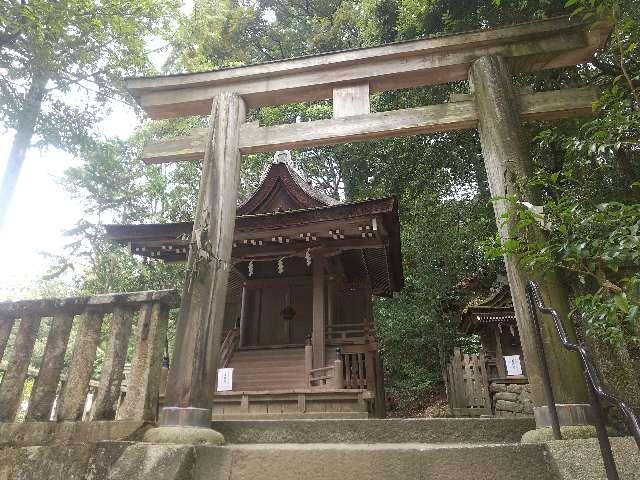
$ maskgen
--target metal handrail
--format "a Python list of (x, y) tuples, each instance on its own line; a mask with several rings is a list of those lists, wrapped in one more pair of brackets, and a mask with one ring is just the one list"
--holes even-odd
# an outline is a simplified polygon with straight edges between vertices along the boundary
[(564, 348), (579, 354), (589, 392), (592, 413), (598, 438), (600, 449), (608, 480), (618, 480), (619, 478), (606, 428), (604, 412), (602, 406), (603, 401), (616, 407), (620, 410), (627, 425), (640, 451), (640, 421), (631, 408), (623, 401), (605, 390), (601, 383), (596, 369), (587, 350), (580, 344), (571, 342), (566, 333), (559, 314), (556, 310), (545, 305), (536, 282), (530, 281), (526, 287), (527, 301), (536, 336), (536, 341), (540, 358), (542, 378), (555, 440), (561, 439), (561, 435), (557, 411), (544, 350), (544, 345), (538, 319), (538, 312), (552, 317), (560, 341)]

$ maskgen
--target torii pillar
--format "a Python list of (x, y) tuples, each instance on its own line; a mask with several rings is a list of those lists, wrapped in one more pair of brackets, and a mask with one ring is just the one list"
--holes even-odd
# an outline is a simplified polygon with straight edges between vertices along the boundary
[[(514, 197), (523, 202), (537, 203), (527, 184), (530, 178), (530, 159), (520, 118), (518, 101), (506, 59), (500, 56), (483, 56), (473, 62), (469, 72), (469, 80), (478, 115), (478, 127), (488, 180), (500, 237), (504, 241), (511, 237), (514, 221), (505, 221), (504, 214), (513, 206), (506, 197)], [(548, 358), (549, 372), (554, 390), (561, 425), (585, 424), (588, 420), (588, 396), (578, 357), (561, 346), (549, 322), (541, 322), (545, 352)], [(519, 263), (519, 259), (512, 256), (505, 256), (505, 263), (518, 327), (526, 363), (527, 373), (532, 389), (535, 416), (537, 427), (549, 426), (550, 422), (542, 387), (541, 368), (535, 342), (535, 333), (527, 309), (525, 286), (532, 277)], [(539, 282), (546, 301), (560, 312), (562, 319), (568, 319), (568, 312), (566, 288), (554, 274), (548, 274)], [(574, 334), (573, 324), (565, 320), (564, 327), (570, 335)]]
[(145, 440), (154, 442), (199, 443), (220, 444), (224, 442), (223, 436), (211, 428), (211, 414), (217, 371), (219, 348), (221, 341), (224, 311), (231, 257), (240, 174), (241, 156), (239, 149), (239, 133), (246, 114), (245, 103), (238, 94), (222, 91), (213, 98), (208, 137), (206, 142), (198, 200), (188, 258), (187, 269), (176, 333), (175, 353), (168, 377), (164, 407), (159, 416), (159, 427), (146, 432)]

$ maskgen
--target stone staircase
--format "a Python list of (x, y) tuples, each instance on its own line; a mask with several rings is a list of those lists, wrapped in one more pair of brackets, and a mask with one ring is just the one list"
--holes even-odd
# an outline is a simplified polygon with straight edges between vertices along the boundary
[[(219, 421), (211, 425), (227, 438), (224, 446), (153, 444), (139, 441), (148, 425), (122, 422), (94, 422), (50, 424), (48, 428), (36, 434), (32, 423), (29, 436), (20, 424), (0, 430), (0, 480), (18, 479), (25, 480), (47, 479), (54, 480), (88, 479), (95, 480), (331, 480), (347, 478), (362, 480), (600, 480), (605, 478), (595, 439), (567, 440), (542, 444), (520, 444), (519, 440), (524, 432), (534, 428), (533, 420), (528, 418), (460, 418), (456, 419), (338, 419)], [(632, 439), (613, 439), (612, 443), (623, 480), (640, 479), (640, 456)]]
[(232, 480), (281, 480), (294, 479), (325, 480), (341, 478), (356, 478), (362, 480), (451, 479), (556, 479), (543, 446), (518, 444), (522, 433), (535, 427), (533, 421), (529, 419), (367, 419), (363, 420), (216, 421), (212, 427), (224, 434), (228, 444), (218, 449), (224, 454), (218, 457), (219, 467), (226, 473), (221, 478)]

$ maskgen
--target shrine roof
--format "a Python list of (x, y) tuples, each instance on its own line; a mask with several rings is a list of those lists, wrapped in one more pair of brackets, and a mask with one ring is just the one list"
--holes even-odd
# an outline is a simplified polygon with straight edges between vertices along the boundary
[[(236, 216), (234, 240), (243, 240), (252, 232), (256, 232), (278, 230), (290, 227), (303, 227), (310, 224), (336, 220), (347, 220), (378, 215), (391, 214), (397, 218), (397, 201), (395, 197), (391, 197), (307, 208), (241, 215)], [(104, 225), (107, 233), (107, 238), (115, 241), (153, 239), (177, 239), (192, 233), (193, 222), (176, 222), (174, 223), (142, 224), (110, 224)]]
[[(375, 294), (387, 295), (402, 288), (403, 280), (397, 198), (392, 197), (345, 203), (340, 203), (314, 187), (294, 168), (288, 150), (275, 153), (274, 161), (266, 166), (255, 193), (237, 208), (232, 256), (236, 264), (257, 259), (280, 258), (284, 256), (305, 256), (312, 250), (320, 249), (339, 255), (348, 275), (369, 275)], [(105, 225), (107, 239), (128, 246), (132, 254), (172, 262), (186, 261), (193, 228), (193, 222), (125, 225)]]
[(239, 216), (281, 211), (307, 209), (339, 204), (339, 202), (313, 187), (311, 183), (307, 180), (291, 166), (290, 155), (286, 152), (276, 152), (275, 161), (267, 166), (257, 189), (251, 197), (238, 207), (237, 212)]
[(516, 321), (509, 284), (503, 284), (477, 303), (472, 303), (466, 306), (462, 313), (463, 326), (463, 330), (469, 332), (477, 331), (482, 328), (482, 324), (493, 323), (507, 323)]

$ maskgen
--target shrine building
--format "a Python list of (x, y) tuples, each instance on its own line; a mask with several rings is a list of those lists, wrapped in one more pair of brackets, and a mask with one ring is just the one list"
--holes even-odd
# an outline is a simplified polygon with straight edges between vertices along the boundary
[[(376, 340), (372, 303), (373, 295), (388, 297), (403, 287), (398, 208), (396, 197), (341, 203), (317, 190), (293, 168), (289, 152), (276, 152), (274, 160), (266, 169), (255, 193), (237, 208), (232, 255), (218, 368), (233, 368), (230, 384), (220, 385), (214, 399), (213, 418), (302, 418), (312, 417), (355, 418), (384, 415), (384, 392), (382, 364)], [(165, 224), (111, 225), (106, 226), (108, 239), (127, 246), (134, 255), (171, 262), (186, 262), (193, 229), (191, 222)]]

